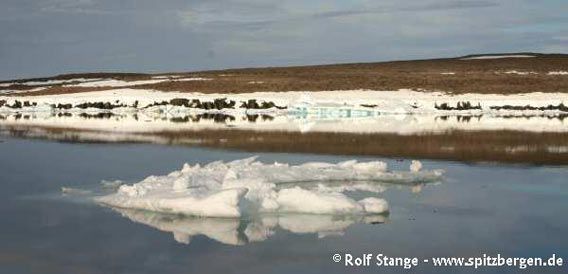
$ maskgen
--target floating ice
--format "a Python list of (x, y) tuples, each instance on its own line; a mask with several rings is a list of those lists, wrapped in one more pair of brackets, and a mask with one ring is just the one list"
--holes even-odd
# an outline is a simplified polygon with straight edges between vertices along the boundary
[(414, 160), (411, 162), (410, 169), (413, 172), (418, 172), (420, 171), (422, 167), (422, 163), (420, 161)]
[(382, 193), (381, 183), (413, 184), (440, 180), (442, 170), (420, 171), (421, 164), (414, 161), (412, 171), (387, 171), (387, 164), (377, 161), (360, 163), (355, 160), (342, 162), (337, 164), (313, 162), (297, 165), (291, 165), (278, 163), (266, 164), (256, 161), (256, 156), (227, 163), (220, 161), (210, 163), (204, 166), (185, 164), (182, 169), (163, 176), (151, 176), (138, 183), (131, 185), (121, 185), (116, 193), (96, 198), (98, 202), (114, 207), (136, 209), (197, 216), (224, 217), (238, 217), (262, 213), (293, 213), (354, 215), (376, 214), (388, 212), (388, 205), (385, 200), (372, 197), (363, 199), (358, 201), (347, 196), (344, 192), (357, 191), (369, 193)]

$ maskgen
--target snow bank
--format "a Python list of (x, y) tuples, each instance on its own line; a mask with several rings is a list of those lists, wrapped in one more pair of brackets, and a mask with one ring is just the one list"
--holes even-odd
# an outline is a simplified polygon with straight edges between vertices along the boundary
[[(279, 106), (288, 106), (288, 111), (303, 114), (320, 113), (326, 115), (333, 115), (344, 112), (366, 115), (373, 112), (402, 114), (419, 113), (473, 114), (492, 113), (521, 114), (532, 114), (526, 110), (513, 111), (504, 109), (498, 110), (491, 109), (492, 106), (524, 106), (528, 105), (536, 107), (552, 105), (556, 106), (562, 103), (568, 104), (568, 93), (529, 93), (505, 95), (497, 94), (477, 94), (473, 93), (454, 95), (438, 92), (424, 92), (405, 89), (394, 91), (352, 90), (312, 92), (291, 91), (287, 92), (260, 92), (233, 94), (216, 93), (212, 94), (173, 92), (161, 92), (150, 90), (124, 88), (69, 94), (17, 97), (0, 96), (0, 100), (13, 104), (16, 100), (36, 102), (38, 106), (56, 104), (69, 104), (76, 105), (89, 102), (108, 102), (127, 105), (130, 110), (135, 111), (157, 102), (168, 101), (178, 98), (183, 98), (191, 100), (212, 101), (216, 99), (225, 98), (237, 102), (237, 106), (246, 101), (253, 99), (259, 101), (273, 102)], [(468, 102), (475, 106), (480, 105), (481, 109), (457, 110), (443, 110), (435, 107), (445, 103), (454, 108), (459, 102)], [(172, 106), (157, 106), (159, 107), (144, 110), (168, 112), (172, 110), (190, 112), (189, 108), (172, 108)], [(131, 85), (167, 80), (158, 79), (141, 81), (125, 82)], [(23, 111), (20, 109), (11, 109), (4, 107), (0, 107), (0, 111)], [(263, 111), (274, 112), (279, 111), (276, 109), (269, 109)], [(83, 84), (96, 85), (97, 81)], [(137, 108), (131, 107), (137, 101)], [(29, 110), (38, 111), (37, 107)], [(544, 113), (542, 110), (533, 113)], [(235, 108), (243, 111), (247, 109)]]
[[(186, 164), (182, 169), (163, 176), (151, 176), (136, 184), (120, 186), (116, 193), (96, 198), (96, 201), (113, 207), (148, 210), (157, 212), (172, 213), (197, 216), (222, 217), (238, 217), (263, 213), (291, 213), (359, 215), (384, 213), (388, 211), (388, 203), (382, 199), (371, 197), (357, 201), (344, 193), (352, 190), (375, 193), (381, 189), (374, 189), (371, 185), (383, 182), (409, 184), (440, 180), (443, 172), (439, 170), (427, 171), (420, 171), (414, 167), (409, 171), (388, 172), (384, 162), (368, 162), (360, 163), (355, 160), (335, 164), (314, 162), (297, 165), (291, 165), (278, 163), (266, 164), (256, 161), (256, 156), (227, 163), (220, 161), (210, 163), (202, 167), (198, 164), (194, 166)], [(333, 182), (341, 182), (341, 186), (333, 186)]]

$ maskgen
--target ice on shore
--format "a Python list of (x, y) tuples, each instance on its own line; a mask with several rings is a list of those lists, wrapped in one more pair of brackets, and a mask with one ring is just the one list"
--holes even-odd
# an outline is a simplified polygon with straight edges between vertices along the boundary
[[(282, 92), (258, 92), (234, 94), (213, 94), (170, 92), (161, 92), (153, 90), (126, 88), (111, 88), (115, 84), (141, 85), (153, 81), (169, 81), (162, 79), (134, 81), (107, 80), (81, 83), (80, 85), (95, 85), (112, 86), (107, 90), (66, 94), (26, 96), (8, 96), (0, 95), (0, 101), (5, 102), (0, 108), (0, 113), (54, 113), (61, 112), (76, 113), (102, 111), (116, 114), (133, 113), (142, 114), (165, 113), (173, 115), (198, 113), (251, 114), (265, 113), (276, 114), (284, 113), (289, 115), (330, 117), (347, 115), (351, 117), (388, 114), (430, 114), (453, 115), (479, 115), (483, 114), (502, 115), (535, 115), (566, 114), (564, 107), (568, 99), (566, 93), (528, 93), (507, 95), (503, 94), (450, 94), (439, 92), (426, 92), (403, 89), (395, 91), (349, 90), (317, 92), (302, 92), (298, 91)], [(160, 103), (182, 98), (189, 100), (212, 101), (219, 99), (236, 102), (237, 108), (205, 109), (179, 106), (170, 104), (162, 105)], [(274, 107), (265, 109), (251, 109), (240, 105), (250, 100), (255, 100), (259, 103), (269, 102), (288, 109), (282, 109)], [(90, 108), (85, 109), (77, 106), (86, 103), (97, 103), (97, 102), (123, 106), (110, 109)], [(23, 104), (28, 101), (28, 106), (12, 107), (18, 101)], [(476, 107), (460, 108), (457, 105), (465, 103)], [(187, 81), (198, 78), (181, 78), (174, 81)], [(71, 107), (62, 109), (53, 105), (71, 105)], [(10, 93), (15, 91), (3, 90)]]
[(359, 162), (355, 160), (338, 163), (328, 163), (312, 162), (299, 165), (292, 165), (279, 163), (267, 164), (256, 161), (256, 156), (227, 163), (221, 161), (213, 162), (203, 166), (185, 164), (182, 169), (163, 176), (151, 176), (138, 183), (131, 185), (121, 185), (116, 193), (96, 198), (97, 202), (113, 207), (146, 210), (157, 212), (210, 217), (240, 217), (268, 213), (294, 213), (342, 215), (360, 215), (384, 213), (388, 211), (388, 203), (383, 199), (372, 197), (356, 200), (346, 195), (346, 192), (357, 191), (376, 194), (382, 191), (380, 183), (412, 184), (436, 181), (442, 178), (442, 170), (421, 171), (417, 168), (418, 162), (414, 162), (411, 171), (388, 171), (385, 162)]

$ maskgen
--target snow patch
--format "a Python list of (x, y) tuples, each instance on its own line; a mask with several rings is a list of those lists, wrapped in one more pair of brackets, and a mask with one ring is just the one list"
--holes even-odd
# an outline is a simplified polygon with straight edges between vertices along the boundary
[(103, 79), (98, 81), (94, 81), (76, 84), (69, 86), (76, 87), (127, 87), (141, 85), (162, 83), (163, 82), (191, 81), (206, 81), (213, 80), (210, 78), (194, 77), (186, 78), (182, 78), (174, 76), (155, 76), (150, 80), (146, 80), (128, 81), (113, 79)]
[(568, 75), (568, 71), (551, 71), (546, 74), (548, 75)]
[(0, 95), (3, 94), (7, 95), (10, 94), (21, 94), (26, 93), (39, 91), (47, 89), (47, 87), (39, 87), (35, 88), (22, 90), (0, 90)]
[(528, 58), (537, 57), (533, 55), (485, 55), (483, 56), (476, 56), (472, 57), (462, 58), (459, 60), (475, 60), (494, 59), (513, 58)]
[(82, 83), (97, 81), (101, 80), (101, 78), (72, 78), (74, 79), (56, 80), (35, 81), (19, 82), (21, 83), (15, 82), (9, 84), (16, 84), (30, 86), (51, 85), (55, 85), (71, 83), (77, 82)]
[(174, 81), (210, 81), (214, 79), (210, 78), (196, 77), (193, 77), (189, 78), (185, 78), (177, 79)]
[(526, 72), (528, 71), (523, 71), (509, 70), (511, 71), (506, 71), (503, 73), (508, 74), (523, 75), (538, 74), (538, 73), (530, 71)]
[(70, 85), (68, 86), (77, 87), (123, 87), (140, 85), (149, 84), (153, 84), (162, 82), (169, 81), (169, 79), (160, 79), (148, 80), (128, 81), (112, 79), (103, 79), (101, 80), (95, 81), (76, 84), (74, 85)]

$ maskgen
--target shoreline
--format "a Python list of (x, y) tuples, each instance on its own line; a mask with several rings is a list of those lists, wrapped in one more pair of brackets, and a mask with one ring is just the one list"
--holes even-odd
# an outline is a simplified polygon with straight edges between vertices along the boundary
[(537, 92), (511, 95), (470, 93), (457, 95), (440, 92), (422, 92), (404, 89), (393, 91), (355, 90), (329, 91), (254, 92), (237, 94), (217, 93), (211, 94), (195, 93), (165, 92), (127, 88), (60, 95), (26, 96), (0, 96), (0, 113), (22, 112), (56, 112), (61, 110), (104, 111), (123, 113), (135, 111), (164, 112), (172, 113), (179, 112), (238, 112), (258, 110), (273, 113), (291, 111), (309, 112), (313, 109), (344, 109), (399, 114), (437, 113), (452, 114), (488, 114), (521, 115), (556, 114), (568, 113), (568, 93), (543, 93)]

